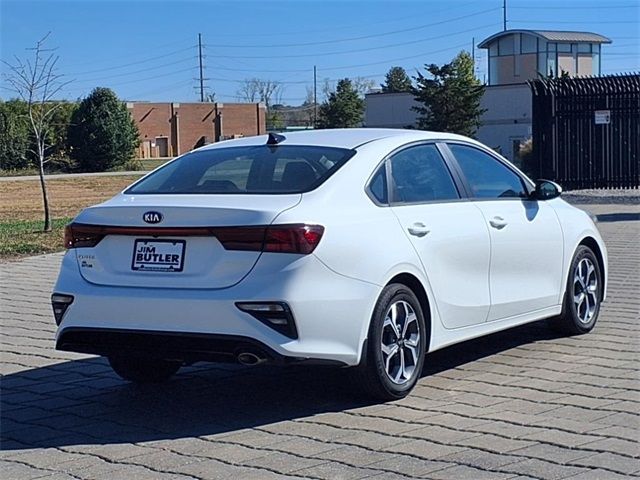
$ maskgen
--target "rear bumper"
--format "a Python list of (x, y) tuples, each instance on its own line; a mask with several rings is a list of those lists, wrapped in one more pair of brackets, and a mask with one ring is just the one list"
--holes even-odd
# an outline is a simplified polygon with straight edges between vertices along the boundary
[(287, 356), (280, 354), (264, 344), (251, 338), (239, 336), (210, 334), (201, 334), (185, 332), (168, 332), (145, 330), (89, 328), (70, 327), (61, 332), (56, 343), (56, 349), (61, 350), (105, 356), (139, 356), (175, 360), (189, 364), (201, 361), (220, 362), (235, 362), (239, 353), (250, 352), (266, 359), (268, 363), (284, 365), (298, 363), (346, 366), (343, 362), (328, 360), (321, 360)]
[[(73, 296), (74, 300), (62, 318), (57, 335), (57, 349), (102, 355), (162, 351), (166, 354), (176, 355), (186, 362), (205, 360), (227, 361), (238, 347), (246, 344), (262, 349), (273, 362), (327, 361), (345, 365), (358, 365), (371, 314), (382, 287), (336, 274), (313, 255), (297, 256), (282, 254), (263, 254), (250, 274), (240, 284), (224, 289), (193, 289), (178, 285), (174, 288), (118, 287), (92, 284), (81, 276), (75, 255), (66, 254), (54, 292)], [(291, 308), (299, 338), (292, 339), (271, 328), (237, 307), (236, 302), (276, 302), (284, 302)]]

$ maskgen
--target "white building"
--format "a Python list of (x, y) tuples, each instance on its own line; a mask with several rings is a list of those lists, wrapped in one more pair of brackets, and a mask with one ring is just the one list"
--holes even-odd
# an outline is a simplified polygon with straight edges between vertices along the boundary
[[(519, 144), (531, 136), (531, 91), (526, 82), (541, 76), (556, 76), (564, 74), (571, 76), (599, 76), (601, 69), (601, 45), (612, 42), (607, 38), (594, 33), (583, 32), (522, 30), (507, 30), (491, 36), (480, 43), (479, 48), (488, 49), (489, 79), (481, 104), (486, 111), (481, 118), (482, 124), (476, 135), (479, 140), (495, 149), (519, 165)], [(365, 126), (398, 128), (415, 127), (418, 114), (410, 108), (417, 105), (411, 93), (372, 93), (365, 96)]]

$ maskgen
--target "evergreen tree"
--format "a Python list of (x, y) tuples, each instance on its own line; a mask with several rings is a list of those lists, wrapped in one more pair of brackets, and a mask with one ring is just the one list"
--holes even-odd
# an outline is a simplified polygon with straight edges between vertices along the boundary
[(28, 151), (31, 138), (29, 128), (27, 122), (27, 103), (19, 100), (11, 100), (6, 102), (0, 101), (0, 170), (5, 170), (27, 168), (34, 165), (30, 160)]
[(351, 81), (347, 78), (339, 81), (335, 91), (330, 93), (327, 100), (320, 106), (319, 111), (318, 128), (351, 128), (361, 126), (364, 112), (364, 101), (358, 94)]
[(463, 51), (455, 57), (451, 63), (439, 67), (434, 64), (424, 66), (432, 78), (425, 76), (419, 72), (415, 78), (417, 85), (414, 91), (415, 98), (421, 105), (412, 109), (420, 114), (417, 124), (419, 129), (456, 133), (468, 136), (473, 136), (480, 125), (480, 118), (484, 110), (479, 105), (484, 92), (484, 85), (474, 77), (473, 61), (470, 55)]
[(100, 87), (95, 89), (83, 100), (72, 116), (68, 134), (71, 157), (77, 162), (80, 171), (102, 171), (122, 165), (133, 157), (136, 148), (139, 144), (139, 135), (138, 130), (124, 103), (120, 101), (112, 90)]
[(381, 85), (383, 93), (412, 92), (412, 83), (404, 68), (400, 67), (392, 67), (385, 76), (385, 83)]

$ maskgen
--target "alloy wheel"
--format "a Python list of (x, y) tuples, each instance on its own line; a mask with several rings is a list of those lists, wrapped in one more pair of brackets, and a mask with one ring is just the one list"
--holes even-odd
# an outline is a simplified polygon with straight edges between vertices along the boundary
[(419, 362), (419, 349), (421, 333), (419, 323), (415, 311), (407, 301), (399, 300), (392, 304), (387, 311), (384, 321), (381, 339), (381, 350), (386, 374), (391, 381), (399, 385), (407, 383), (416, 373), (416, 366)]
[(573, 291), (573, 298), (576, 314), (580, 322), (587, 325), (591, 320), (596, 312), (598, 304), (598, 280), (595, 266), (590, 258), (582, 258), (574, 270)]

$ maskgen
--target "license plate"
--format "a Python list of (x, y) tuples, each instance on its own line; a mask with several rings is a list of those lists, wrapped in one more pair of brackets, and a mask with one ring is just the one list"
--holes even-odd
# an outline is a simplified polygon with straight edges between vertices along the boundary
[(132, 263), (132, 270), (158, 272), (181, 272), (183, 269), (185, 244), (185, 240), (145, 240), (139, 239), (135, 241)]

